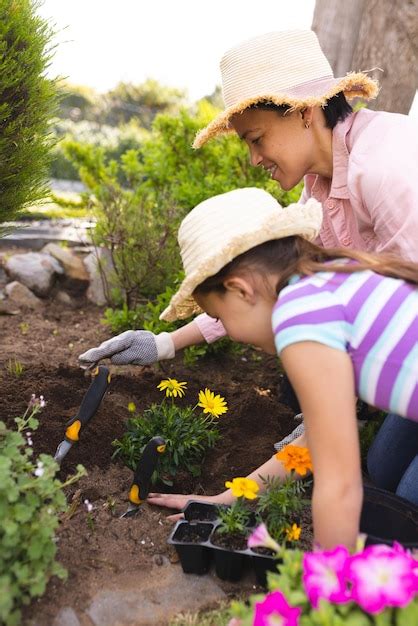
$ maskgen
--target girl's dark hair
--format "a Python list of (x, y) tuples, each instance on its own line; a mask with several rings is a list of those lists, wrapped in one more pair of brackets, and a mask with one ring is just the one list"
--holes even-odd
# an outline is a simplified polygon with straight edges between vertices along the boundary
[[(345, 249), (324, 249), (298, 236), (293, 236), (281, 239), (271, 240), (257, 246), (238, 256), (225, 266), (215, 275), (208, 278), (196, 288), (194, 294), (203, 295), (213, 291), (221, 293), (225, 292), (224, 281), (233, 274), (245, 270), (256, 270), (261, 273), (280, 272), (280, 280), (276, 287), (276, 295), (287, 284), (290, 277), (295, 274), (305, 276), (311, 275), (320, 271), (345, 273), (349, 274), (365, 270), (371, 270), (384, 276), (402, 279), (418, 286), (418, 264), (402, 261), (397, 257), (387, 254), (375, 254)], [(347, 264), (333, 263), (337, 259), (350, 259), (357, 262)]]
[[(347, 118), (351, 114), (353, 110), (351, 106), (347, 101), (343, 92), (339, 92), (339, 93), (327, 100), (326, 104), (322, 106), (326, 122), (326, 126), (331, 129), (335, 127), (337, 123), (341, 122)], [(262, 101), (250, 106), (250, 109), (254, 108), (277, 111), (280, 115), (284, 115), (292, 108), (288, 105), (277, 105), (268, 101)]]

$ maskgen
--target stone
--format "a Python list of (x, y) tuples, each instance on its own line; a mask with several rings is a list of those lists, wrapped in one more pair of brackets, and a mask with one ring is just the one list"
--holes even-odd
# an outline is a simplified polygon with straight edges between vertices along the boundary
[(112, 287), (112, 275), (114, 272), (114, 267), (110, 252), (105, 248), (98, 248), (84, 258), (84, 264), (89, 276), (90, 283), (87, 292), (87, 299), (98, 306), (104, 306), (108, 301), (107, 294)]
[(63, 274), (63, 269), (59, 262), (50, 255), (36, 252), (31, 252), (27, 253), (13, 255), (6, 261), (5, 266), (6, 271), (10, 277), (26, 286), (38, 296), (45, 297), (49, 294), (55, 282), (57, 275)]
[(70, 250), (54, 243), (49, 243), (40, 251), (43, 253), (49, 254), (55, 258), (62, 265), (65, 274), (68, 278), (85, 283), (86, 285), (89, 281), (89, 275), (81, 259)]
[[(180, 613), (195, 612), (207, 608), (226, 600), (227, 596), (210, 575), (200, 576), (192, 576), (183, 573), (179, 565), (175, 566), (169, 564), (160, 566), (154, 566), (149, 569), (127, 574), (120, 578), (112, 588), (104, 588), (94, 596), (86, 612), (92, 623), (96, 626), (145, 626), (159, 626), (170, 623), (174, 616)], [(140, 596), (137, 589), (141, 589)]]
[(44, 304), (28, 287), (17, 281), (14, 281), (7, 284), (5, 288), (5, 292), (10, 302), (20, 307), (25, 307), (36, 310), (43, 308)]
[(55, 618), (53, 622), (52, 626), (81, 626), (80, 622), (74, 610), (70, 607), (66, 607), (61, 610)]
[(55, 300), (69, 307), (73, 308), (77, 305), (76, 304), (74, 300), (70, 294), (63, 290), (58, 290), (55, 295)]

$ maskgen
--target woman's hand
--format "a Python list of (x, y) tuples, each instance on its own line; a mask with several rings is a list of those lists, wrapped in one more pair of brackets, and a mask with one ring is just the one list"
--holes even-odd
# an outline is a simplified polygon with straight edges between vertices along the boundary
[[(197, 500), (207, 502), (213, 504), (231, 504), (233, 497), (232, 499), (229, 489), (228, 491), (212, 496), (205, 496), (193, 494), (177, 494), (155, 493), (149, 493), (147, 500), (149, 504), (175, 509), (183, 509), (189, 500)], [(177, 513), (167, 517), (167, 519), (174, 522), (183, 517), (183, 513)]]

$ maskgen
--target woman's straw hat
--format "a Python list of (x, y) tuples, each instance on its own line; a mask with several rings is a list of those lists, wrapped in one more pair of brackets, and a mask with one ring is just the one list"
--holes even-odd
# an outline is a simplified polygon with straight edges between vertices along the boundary
[(347, 99), (358, 97), (369, 99), (376, 97), (379, 84), (364, 73), (349, 73), (344, 77), (334, 78), (331, 67), (320, 46), (316, 34), (309, 30), (292, 30), (264, 34), (246, 41), (227, 51), (221, 60), (220, 66), (222, 78), (223, 97), (226, 108), (205, 128), (197, 134), (193, 146), (197, 149), (214, 136), (232, 131), (229, 121), (232, 116), (261, 101), (270, 102), (279, 105), (289, 105), (293, 110), (309, 106), (323, 106), (332, 97), (343, 91)]
[(299, 235), (312, 240), (318, 235), (322, 220), (322, 208), (320, 203), (311, 197), (305, 204), (296, 203), (284, 208), (267, 192), (258, 188), (242, 188), (212, 197), (200, 203), (185, 217), (180, 226), (178, 236), (185, 277), (178, 291), (172, 298), (169, 305), (160, 316), (161, 320), (170, 321), (186, 318), (200, 310), (192, 296), (195, 289), (207, 278), (216, 274), (235, 257), (264, 242), (294, 235)]

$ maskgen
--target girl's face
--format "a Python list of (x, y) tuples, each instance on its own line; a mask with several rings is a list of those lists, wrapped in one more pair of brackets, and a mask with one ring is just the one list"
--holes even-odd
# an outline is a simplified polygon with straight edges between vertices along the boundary
[(311, 119), (312, 109), (307, 109), (305, 114), (298, 110), (283, 116), (279, 111), (255, 109), (245, 109), (242, 113), (232, 116), (231, 124), (241, 139), (247, 143), (250, 153), (250, 158), (252, 166), (261, 166), (270, 173), (272, 178), (278, 182), (285, 191), (289, 190), (299, 183), (307, 173), (315, 173), (316, 158), (315, 153), (317, 151), (315, 135), (312, 128), (306, 129), (307, 116)]
[(198, 305), (213, 318), (220, 319), (229, 337), (234, 341), (259, 347), (269, 354), (276, 354), (272, 326), (272, 312), (276, 299), (267, 293), (265, 289), (260, 291), (255, 288), (252, 280), (231, 277), (225, 281), (226, 292), (221, 293), (214, 291), (207, 294), (194, 296)]

